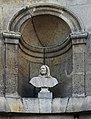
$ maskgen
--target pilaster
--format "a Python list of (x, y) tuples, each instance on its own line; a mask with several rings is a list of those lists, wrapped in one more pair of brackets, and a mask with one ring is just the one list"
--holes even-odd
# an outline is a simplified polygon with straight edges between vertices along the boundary
[(80, 32), (78, 33), (73, 33), (69, 36), (71, 36), (72, 43), (73, 57), (73, 62), (72, 66), (73, 64), (73, 68), (72, 83), (72, 96), (85, 96), (85, 76), (86, 70), (85, 72), (86, 67), (85, 69), (86, 65), (86, 45), (87, 35), (89, 34)]
[(4, 53), (4, 92), (5, 96), (12, 95), (10, 96), (15, 96), (17, 95), (17, 91), (18, 77), (18, 48), (19, 40), (21, 36), (20, 33), (10, 32), (5, 32), (3, 33), (4, 41), (4, 50), (5, 48)]

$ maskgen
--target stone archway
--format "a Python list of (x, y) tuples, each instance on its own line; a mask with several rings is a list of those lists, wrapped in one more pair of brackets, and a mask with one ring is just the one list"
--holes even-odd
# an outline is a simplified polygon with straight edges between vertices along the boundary
[(76, 32), (85, 30), (84, 29), (83, 25), (80, 20), (80, 18), (78, 21), (78, 17), (77, 19), (76, 15), (73, 14), (72, 11), (70, 11), (63, 7), (57, 5), (49, 4), (51, 5), (45, 4), (41, 4), (39, 5), (28, 7), (25, 8), (20, 11), (15, 15), (14, 16), (11, 20), (8, 27), (9, 31), (15, 31), (19, 32), (20, 30), (21, 25), (25, 22), (32, 17), (39, 15), (45, 14), (49, 14), (55, 16), (56, 16), (64, 20), (69, 26), (71, 30), (71, 32)]
[[(19, 94), (23, 97), (27, 97), (31, 96), (32, 97), (36, 97), (36, 95), (39, 90), (40, 89), (35, 89), (34, 87), (29, 85), (28, 82), (33, 76), (38, 75), (38, 70), (41, 65), (41, 64), (45, 63), (49, 65), (51, 70), (52, 75), (58, 79), (59, 83), (59, 85), (53, 89), (51, 89), (54, 93), (54, 97), (60, 97), (71, 96), (72, 94), (72, 76), (69, 81), (68, 79), (65, 75), (65, 66), (68, 74), (72, 73), (73, 67), (72, 65), (73, 61), (73, 55), (72, 42), (72, 38), (70, 37), (70, 33), (78, 32), (83, 31), (84, 28), (77, 18), (69, 11), (66, 9), (59, 6), (53, 5), (36, 5), (38, 6), (27, 7), (18, 12), (11, 20), (9, 26), (9, 31), (20, 32), (22, 37), (21, 38), (19, 44)], [(43, 30), (44, 24), (45, 23), (47, 27), (46, 26)], [(54, 32), (56, 36), (53, 36), (52, 32)], [(58, 32), (55, 32), (55, 28), (56, 30)], [(31, 33), (29, 35), (28, 31), (29, 32)], [(40, 42), (42, 42), (42, 46), (41, 44)], [(45, 60), (44, 62), (44, 58), (45, 56)], [(40, 23), (38, 22), (41, 21)], [(54, 26), (59, 26), (57, 27)], [(31, 89), (31, 94), (30, 92)]]

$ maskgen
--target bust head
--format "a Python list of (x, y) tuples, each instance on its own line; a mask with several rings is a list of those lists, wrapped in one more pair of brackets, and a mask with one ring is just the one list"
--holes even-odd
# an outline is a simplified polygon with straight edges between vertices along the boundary
[(49, 77), (50, 75), (50, 70), (48, 66), (46, 65), (42, 65), (40, 69), (40, 75)]

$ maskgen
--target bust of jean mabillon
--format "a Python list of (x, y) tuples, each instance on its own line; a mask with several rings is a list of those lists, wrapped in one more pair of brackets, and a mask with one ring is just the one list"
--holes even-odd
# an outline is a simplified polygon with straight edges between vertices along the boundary
[(40, 69), (39, 76), (35, 77), (34, 77), (28, 82), (30, 83), (34, 86), (42, 89), (41, 90), (40, 92), (49, 92), (48, 89), (52, 87), (53, 87), (58, 84), (58, 83), (57, 79), (51, 76), (50, 74), (50, 70), (48, 66), (46, 65), (42, 65)]

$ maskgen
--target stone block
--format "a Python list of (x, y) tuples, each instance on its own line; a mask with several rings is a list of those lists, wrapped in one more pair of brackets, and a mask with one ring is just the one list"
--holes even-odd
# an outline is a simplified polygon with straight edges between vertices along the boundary
[(72, 76), (72, 80), (73, 92), (73, 96), (78, 95), (79, 96), (80, 95), (84, 95), (85, 92), (84, 91), (85, 86), (84, 88), (85, 84), (84, 83), (85, 78), (84, 80), (84, 74), (75, 74)]
[[(3, 9), (0, 5), (0, 33), (3, 29), (3, 13), (2, 15), (3, 11)], [(0, 40), (0, 45), (1, 45), (1, 41)], [(1, 46), (0, 47), (1, 49)]]
[(52, 93), (50, 92), (39, 92), (38, 94), (38, 98), (41, 99), (52, 99)]
[(7, 93), (11, 94), (15, 93), (17, 90), (17, 82), (18, 78), (17, 75), (11, 74), (6, 74), (6, 78), (5, 82), (6, 88), (6, 93), (9, 94)]
[(82, 101), (84, 101), (81, 107), (81, 109), (86, 111), (91, 110), (91, 104), (90, 106), (91, 102), (91, 96), (89, 96), (85, 97), (86, 98)]
[(0, 97), (0, 112), (10, 112), (10, 109), (6, 100), (5, 97)]
[(7, 100), (7, 104), (8, 104), (11, 112), (23, 112), (23, 106), (22, 102), (20, 98), (8, 97), (5, 99)]
[(81, 97), (79, 98), (70, 98), (69, 101), (66, 112), (77, 112), (82, 111), (82, 108), (81, 108), (83, 104), (84, 100), (85, 99)]
[(73, 58), (73, 66), (74, 72), (79, 73), (80, 72), (84, 72), (85, 64), (84, 62), (85, 58), (84, 60), (85, 54), (83, 53), (74, 53)]
[(0, 72), (0, 95), (3, 95), (4, 91), (4, 83), (5, 79), (3, 79), (3, 74), (4, 73)]
[(86, 46), (82, 44), (83, 45), (79, 44), (81, 45), (74, 45), (73, 48), (73, 52), (76, 53), (85, 53), (86, 52), (85, 48)]
[(29, 113), (39, 113), (39, 109), (38, 98), (23, 98), (24, 112)]
[(66, 111), (67, 104), (68, 102), (68, 98), (54, 98), (52, 104), (52, 113), (65, 113)]
[(88, 73), (87, 71), (86, 78), (86, 87), (85, 85), (86, 89), (86, 95), (90, 95), (91, 97), (91, 71), (89, 71)]
[(6, 66), (7, 64), (6, 72), (10, 74), (17, 74), (18, 72), (18, 55), (17, 50), (15, 45), (9, 45), (8, 43), (6, 51)]
[(87, 111), (91, 110), (91, 104), (90, 106), (91, 100), (91, 96), (86, 96), (88, 97), (80, 97), (76, 98), (78, 97), (74, 98), (70, 98), (69, 101), (67, 108), (67, 112), (74, 112)]
[(39, 112), (42, 113), (51, 113), (52, 111), (52, 99), (39, 99)]

